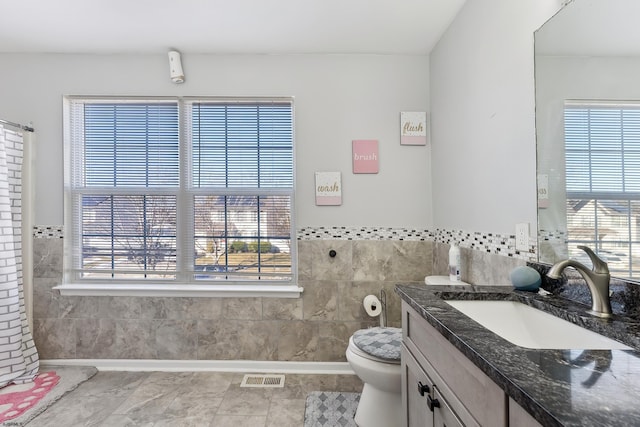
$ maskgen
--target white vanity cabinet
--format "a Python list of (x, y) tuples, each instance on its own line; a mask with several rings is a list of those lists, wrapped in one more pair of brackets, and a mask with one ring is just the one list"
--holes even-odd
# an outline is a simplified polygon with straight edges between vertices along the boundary
[(402, 309), (403, 316), (402, 379), (403, 427), (458, 426), (480, 426), (503, 427), (508, 425), (508, 400), (503, 390), (449, 342), (411, 307), (403, 300)]

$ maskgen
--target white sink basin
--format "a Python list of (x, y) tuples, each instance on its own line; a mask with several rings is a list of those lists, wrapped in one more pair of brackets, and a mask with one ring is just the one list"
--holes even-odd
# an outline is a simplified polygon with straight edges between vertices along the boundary
[(518, 302), (510, 301), (460, 300), (449, 300), (445, 302), (491, 331), (514, 344), (525, 348), (538, 349), (614, 349), (630, 350), (633, 348), (540, 310)]

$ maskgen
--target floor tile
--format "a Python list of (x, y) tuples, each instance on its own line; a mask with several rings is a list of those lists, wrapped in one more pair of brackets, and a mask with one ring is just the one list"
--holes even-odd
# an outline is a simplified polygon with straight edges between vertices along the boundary
[(221, 372), (112, 372), (102, 371), (65, 396), (29, 423), (27, 427), (74, 426), (91, 427), (162, 427), (166, 426), (177, 427), (301, 427), (304, 421), (305, 401), (307, 394), (312, 391), (330, 391), (359, 392), (363, 385), (355, 375), (304, 375), (286, 374), (283, 388), (250, 388), (240, 387), (244, 374)]
[(284, 399), (272, 398), (267, 418), (266, 427), (303, 427), (305, 406), (306, 399)]
[(254, 416), (232, 415), (217, 415), (214, 419), (210, 426), (211, 427), (240, 427), (238, 426), (247, 427), (266, 427), (266, 416)]
[(266, 389), (244, 388), (240, 389), (236, 388), (231, 388), (226, 393), (216, 413), (224, 415), (255, 415), (266, 416), (269, 409), (270, 398)]

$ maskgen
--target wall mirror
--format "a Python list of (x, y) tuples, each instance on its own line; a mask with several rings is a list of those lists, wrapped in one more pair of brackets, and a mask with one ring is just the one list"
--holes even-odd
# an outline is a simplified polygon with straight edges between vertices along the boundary
[(589, 264), (588, 258), (576, 246), (588, 245), (606, 259), (613, 276), (628, 279), (640, 280), (640, 27), (637, 22), (640, 11), (640, 0), (572, 0), (535, 33), (536, 132), (537, 144), (538, 216), (538, 257), (540, 262), (551, 263), (570, 257)]

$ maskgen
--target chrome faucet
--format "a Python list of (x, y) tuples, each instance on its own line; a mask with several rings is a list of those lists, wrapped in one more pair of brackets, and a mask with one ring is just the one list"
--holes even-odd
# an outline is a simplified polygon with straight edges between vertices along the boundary
[(579, 262), (571, 259), (561, 261), (553, 265), (547, 274), (548, 278), (559, 279), (564, 269), (569, 266), (574, 267), (582, 276), (586, 282), (590, 291), (592, 300), (592, 308), (587, 312), (599, 317), (606, 318), (612, 317), (612, 313), (609, 295), (610, 274), (607, 263), (597, 256), (589, 247), (583, 246), (577, 246), (585, 252), (586, 252), (593, 264), (593, 269), (590, 269)]

